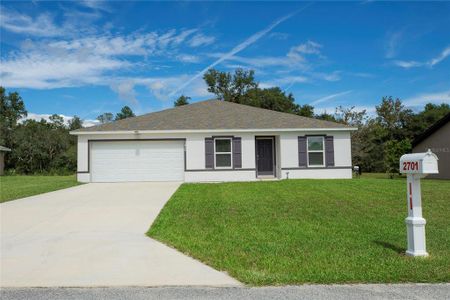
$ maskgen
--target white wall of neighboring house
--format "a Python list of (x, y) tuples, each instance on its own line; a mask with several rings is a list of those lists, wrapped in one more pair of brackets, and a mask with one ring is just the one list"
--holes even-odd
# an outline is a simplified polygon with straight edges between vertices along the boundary
[[(276, 145), (277, 177), (282, 179), (289, 178), (352, 178), (351, 163), (351, 152), (350, 131), (334, 131), (308, 132), (304, 131), (286, 132), (246, 132), (206, 133), (178, 133), (106, 134), (83, 134), (78, 136), (78, 180), (82, 182), (91, 182), (91, 176), (88, 161), (90, 157), (88, 147), (88, 140), (93, 141), (97, 140), (136, 139), (185, 139), (186, 159), (185, 163), (186, 169), (184, 178), (186, 182), (209, 181), (249, 181), (256, 180), (255, 165), (255, 136), (275, 136)], [(205, 138), (214, 136), (232, 136), (241, 137), (242, 153), (242, 170), (226, 170), (222, 171), (205, 169)], [(305, 135), (334, 135), (334, 148), (335, 168), (298, 168), (298, 136)]]

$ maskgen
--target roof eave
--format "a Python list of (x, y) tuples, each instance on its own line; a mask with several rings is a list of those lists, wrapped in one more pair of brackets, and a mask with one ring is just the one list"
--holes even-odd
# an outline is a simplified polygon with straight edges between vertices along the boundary
[(230, 132), (295, 132), (302, 131), (309, 132), (332, 131), (334, 132), (339, 131), (355, 131), (359, 129), (355, 127), (341, 127), (339, 128), (271, 128), (263, 129), (265, 128), (253, 129), (199, 129), (177, 130), (128, 130), (106, 131), (71, 131), (70, 134), (75, 135), (89, 135), (112, 134), (149, 134), (172, 133), (206, 133), (211, 132), (215, 133)]

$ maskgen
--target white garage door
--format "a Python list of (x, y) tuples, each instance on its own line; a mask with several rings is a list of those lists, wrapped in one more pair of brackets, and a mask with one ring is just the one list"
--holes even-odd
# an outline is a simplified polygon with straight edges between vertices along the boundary
[(184, 181), (184, 141), (93, 141), (90, 147), (91, 181), (96, 182), (146, 181)]

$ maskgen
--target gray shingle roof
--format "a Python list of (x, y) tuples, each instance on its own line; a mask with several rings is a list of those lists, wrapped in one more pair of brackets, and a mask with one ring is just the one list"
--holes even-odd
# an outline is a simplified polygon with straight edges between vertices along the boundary
[(199, 130), (222, 129), (290, 129), (314, 128), (316, 129), (327, 128), (351, 128), (342, 124), (294, 115), (294, 114), (285, 113), (218, 100), (208, 100), (206, 101), (198, 102), (188, 105), (177, 107), (108, 123), (80, 129), (74, 132), (115, 131), (150, 130)]

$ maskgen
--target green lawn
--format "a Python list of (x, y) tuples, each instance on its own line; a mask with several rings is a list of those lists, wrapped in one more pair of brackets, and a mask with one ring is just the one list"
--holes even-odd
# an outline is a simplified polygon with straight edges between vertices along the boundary
[(424, 216), (427, 220), (427, 246), (430, 258), (413, 258), (404, 255), (406, 244), (406, 229), (404, 221), (407, 213), (405, 180), (363, 178), (350, 180), (291, 180), (245, 183), (183, 184), (167, 204), (147, 234), (213, 267), (227, 272), (238, 280), (251, 285), (277, 285), (311, 283), (402, 282), (450, 282), (450, 181), (424, 180), (422, 184)]
[(76, 180), (76, 175), (62, 176), (20, 176), (0, 176), (0, 203), (16, 199), (34, 195), (71, 187), (79, 184)]

